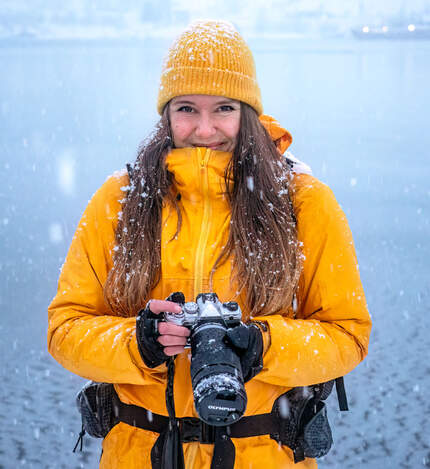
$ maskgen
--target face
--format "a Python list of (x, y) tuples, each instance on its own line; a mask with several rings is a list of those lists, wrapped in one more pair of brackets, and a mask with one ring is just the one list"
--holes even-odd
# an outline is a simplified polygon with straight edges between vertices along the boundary
[(186, 95), (173, 98), (170, 102), (169, 107), (169, 115), (175, 148), (192, 147), (206, 147), (214, 150), (230, 152), (234, 150), (236, 143), (240, 125), (240, 101), (218, 96), (202, 95)]

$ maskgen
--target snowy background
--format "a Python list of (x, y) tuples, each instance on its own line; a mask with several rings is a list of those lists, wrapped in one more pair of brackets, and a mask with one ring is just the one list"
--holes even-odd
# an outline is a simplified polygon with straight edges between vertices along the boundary
[[(362, 278), (374, 324), (368, 359), (346, 378), (351, 412), (339, 414), (334, 396), (330, 400), (335, 446), (319, 468), (409, 468), (430, 467), (430, 356), (429, 352), (430, 260), (430, 130), (430, 41), (358, 41), (338, 31), (345, 29), (345, 14), (351, 24), (366, 12), (366, 2), (360, 2), (361, 10), (339, 13), (337, 29), (306, 27), (293, 37), (259, 37), (258, 24), (244, 24), (245, 35), (253, 49), (266, 113), (274, 115), (293, 135), (292, 153), (312, 166), (315, 175), (330, 185), (349, 218), (356, 244)], [(0, 380), (0, 468), (96, 468), (100, 450), (100, 441), (86, 439), (84, 453), (71, 454), (81, 424), (73, 399), (83, 380), (62, 369), (46, 352), (47, 306), (55, 293), (58, 274), (76, 226), (89, 198), (112, 172), (134, 159), (138, 145), (156, 121), (155, 103), (161, 59), (172, 37), (172, 22), (144, 37), (88, 40), (88, 26), (77, 32), (66, 17), (59, 21), (46, 6), (42, 20), (33, 18), (23, 2), (3, 2), (0, 48), (0, 306)], [(40, 30), (64, 32), (42, 40), (28, 33), (29, 23)], [(429, 12), (425, 2), (410, 2), (410, 15)], [(316, 17), (331, 18), (337, 14), (324, 12), (320, 2), (305, 1), (302, 5), (320, 4)], [(80, 23), (88, 16), (83, 2), (70, 2), (82, 7)], [(175, 27), (190, 18), (177, 14)], [(72, 30), (79, 38), (66, 39)], [(376, 24), (380, 15), (371, 17)], [(17, 38), (16, 31), (26, 32)]]

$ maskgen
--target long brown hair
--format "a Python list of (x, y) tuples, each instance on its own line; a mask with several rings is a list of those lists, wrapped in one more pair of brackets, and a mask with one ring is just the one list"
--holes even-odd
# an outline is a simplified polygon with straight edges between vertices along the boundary
[[(226, 189), (231, 209), (231, 226), (227, 242), (212, 270), (211, 279), (215, 270), (230, 257), (234, 258), (235, 269), (232, 276), (244, 298), (250, 316), (258, 314), (271, 314), (291, 305), (301, 271), (301, 256), (297, 238), (294, 212), (290, 196), (290, 172), (288, 162), (278, 151), (270, 136), (260, 122), (256, 113), (249, 105), (241, 103), (241, 120), (237, 143), (225, 172)], [(116, 244), (113, 260), (114, 264), (108, 276), (104, 289), (106, 301), (114, 313), (125, 317), (134, 316), (149, 298), (150, 293), (160, 280), (161, 270), (161, 219), (163, 203), (169, 203), (175, 208), (178, 215), (177, 233), (181, 226), (181, 213), (172, 188), (173, 176), (166, 168), (165, 159), (173, 144), (168, 115), (168, 104), (153, 134), (140, 146), (130, 179), (129, 189), (116, 230)]]

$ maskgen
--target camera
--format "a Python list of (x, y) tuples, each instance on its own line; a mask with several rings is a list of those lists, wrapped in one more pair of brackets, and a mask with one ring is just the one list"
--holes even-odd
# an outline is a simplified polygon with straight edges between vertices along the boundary
[(199, 416), (205, 423), (215, 426), (225, 426), (233, 423), (242, 417), (246, 409), (247, 399), (240, 360), (235, 351), (226, 338), (226, 334), (229, 328), (233, 328), (240, 325), (242, 315), (239, 305), (235, 302), (221, 303), (216, 293), (202, 293), (198, 295), (195, 302), (184, 303), (184, 297), (182, 293), (178, 292), (173, 294), (168, 298), (181, 304), (182, 310), (179, 314), (169, 313), (164, 313), (164, 320), (178, 325), (187, 327), (190, 331), (189, 342), (191, 349), (191, 376), (195, 407)]

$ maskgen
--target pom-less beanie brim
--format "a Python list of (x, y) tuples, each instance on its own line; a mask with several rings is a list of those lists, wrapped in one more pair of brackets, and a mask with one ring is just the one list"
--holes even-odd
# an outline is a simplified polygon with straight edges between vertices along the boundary
[(166, 104), (174, 97), (192, 94), (198, 94), (222, 96), (244, 102), (254, 108), (259, 116), (263, 111), (260, 89), (257, 82), (254, 62), (251, 51), (243, 39), (230, 23), (217, 21), (200, 21), (191, 24), (176, 40), (169, 50), (164, 62), (161, 77), (157, 106), (157, 110), (161, 114)]

